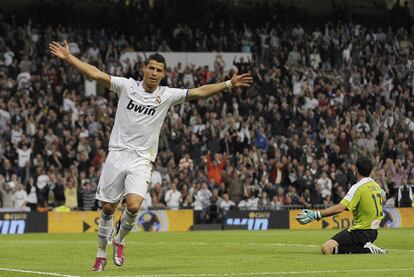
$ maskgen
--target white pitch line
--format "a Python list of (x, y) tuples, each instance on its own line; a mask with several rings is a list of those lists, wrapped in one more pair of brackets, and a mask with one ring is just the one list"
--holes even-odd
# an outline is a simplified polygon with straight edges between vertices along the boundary
[[(269, 243), (268, 245), (274, 246), (291, 247), (306, 247), (315, 248), (319, 248), (322, 246), (316, 245), (308, 245), (304, 244), (288, 243)], [(257, 245), (258, 243), (248, 243), (251, 245)], [(259, 243), (259, 246), (261, 244), (263, 243)]]
[[(319, 274), (342, 273), (352, 273), (375, 272), (401, 272), (414, 271), (414, 268), (397, 268), (393, 269), (387, 268), (382, 269), (372, 269), (350, 270), (345, 269), (341, 270), (328, 270), (306, 271), (295, 271), (273, 272), (251, 272), (229, 273), (194, 273), (160, 274), (131, 275), (126, 275), (110, 276), (113, 277), (190, 277), (192, 276), (199, 277), (230, 276), (261, 276), (265, 275), (267, 276), (290, 275), (296, 275)], [(49, 272), (34, 271), (28, 270), (24, 270), (8, 268), (0, 268), (0, 271), (13, 272), (32, 274), (43, 275), (47, 276), (70, 277), (82, 277), (78, 275), (72, 275)]]
[(237, 272), (229, 273), (189, 273), (155, 274), (131, 275), (105, 276), (108, 277), (193, 277), (204, 277), (227, 276), (269, 276), (292, 275), (297, 275), (320, 274), (345, 273), (353, 273), (376, 272), (403, 272), (414, 271), (414, 268), (397, 268), (393, 269), (387, 268), (382, 269), (373, 269), (349, 270), (345, 269), (341, 270), (327, 270), (305, 271), (295, 271), (273, 272), (245, 272), (235, 273)]
[[(253, 243), (255, 242), (249, 243), (241, 242), (221, 243), (199, 242), (154, 242), (156, 243), (154, 244), (165, 245), (171, 244), (182, 245), (209, 245), (232, 246), (238, 246), (242, 245), (257, 246), (265, 246), (269, 247), (270, 246), (293, 247), (319, 248), (321, 247), (320, 245), (289, 243)], [(408, 249), (392, 249), (386, 248), (387, 251), (391, 251), (408, 252), (414, 253), (414, 250)], [(154, 243), (150, 242), (128, 242), (128, 244), (135, 244), (142, 245), (149, 244), (153, 245)]]
[(42, 275), (49, 276), (69, 277), (81, 277), (77, 275), (72, 275), (56, 273), (52, 272), (43, 272), (39, 271), (25, 270), (9, 268), (0, 268), (0, 271), (11, 272), (23, 273), (32, 274)]
[[(241, 246), (245, 245), (252, 246), (261, 246), (270, 247), (274, 246), (287, 247), (297, 247), (316, 248), (320, 248), (320, 245), (305, 244), (289, 243), (271, 243), (273, 242), (265, 243), (257, 243), (253, 242), (249, 243), (243, 242), (230, 242), (224, 243), (216, 242), (218, 243), (210, 242), (145, 242), (133, 241), (131, 242), (127, 242), (127, 244), (144, 245), (148, 245), (146, 244), (152, 245), (156, 244), (161, 245), (201, 245), (212, 246), (216, 245), (223, 246)], [(40, 244), (47, 243), (57, 243), (55, 244), (68, 243), (73, 244), (73, 241), (66, 241), (44, 240), (27, 240), (21, 241), (14, 240), (10, 241), (4, 241), (6, 242), (19, 243), (19, 242), (27, 244), (30, 243), (35, 244), (42, 243)], [(414, 249), (395, 249), (385, 248), (387, 251), (404, 252), (414, 253)], [(85, 243), (96, 244), (98, 241), (87, 240), (89, 241), (79, 241), (76, 243)]]

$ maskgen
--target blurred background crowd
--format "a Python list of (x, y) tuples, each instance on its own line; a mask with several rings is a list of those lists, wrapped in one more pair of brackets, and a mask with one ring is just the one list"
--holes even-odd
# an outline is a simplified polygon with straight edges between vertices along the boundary
[[(99, 208), (95, 195), (117, 106), (117, 96), (48, 54), (48, 42), (68, 40), (71, 52), (112, 75), (143, 79), (143, 60), (134, 63), (120, 60), (122, 53), (134, 51), (161, 51), (240, 52), (253, 54), (251, 60), (234, 57), (233, 65), (240, 73), (249, 72), (254, 78), (254, 85), (245, 91), (240, 89), (195, 102), (187, 102), (170, 110), (161, 131), (159, 153), (153, 168), (150, 187), (143, 209), (221, 209), (261, 210), (328, 206), (339, 203), (355, 180), (351, 168), (358, 155), (370, 156), (375, 165), (373, 176), (387, 192), (387, 207), (412, 207), (414, 179), (414, 32), (408, 2), (395, 4), (391, 10), (381, 13), (351, 14), (345, 4), (335, 6), (329, 16), (315, 16), (296, 6), (254, 1), (239, 6), (230, 1), (201, 1), (190, 14), (186, 8), (192, 1), (132, 1), (107, 8), (101, 7), (92, 15), (78, 12), (70, 2), (35, 1), (28, 16), (27, 11), (1, 11), (0, 25), (0, 207), (44, 211), (61, 208), (90, 210)], [(229, 79), (233, 71), (225, 72), (223, 59), (217, 53), (213, 67), (167, 63), (166, 77), (161, 84), (173, 87), (190, 88)]]

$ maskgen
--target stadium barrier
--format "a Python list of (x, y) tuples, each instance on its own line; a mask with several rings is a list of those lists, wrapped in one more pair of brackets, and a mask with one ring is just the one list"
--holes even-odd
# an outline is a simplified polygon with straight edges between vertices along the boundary
[[(140, 231), (188, 231), (194, 223), (193, 214), (193, 210), (180, 210), (176, 211), (164, 210), (147, 210), (145, 211), (140, 211), (137, 218), (137, 223), (133, 231), (137, 232)], [(72, 233), (93, 232), (97, 232), (99, 220), (100, 212), (96, 211), (81, 211), (77, 212), (48, 212), (48, 233)], [(119, 219), (120, 214), (119, 210), (115, 214), (115, 219)]]
[(35, 233), (40, 232), (48, 232), (48, 218), (46, 213), (28, 212), (0, 212), (0, 231), (1, 235), (13, 234)]
[[(331, 217), (324, 218), (319, 221), (315, 221), (308, 224), (304, 225), (299, 224), (295, 219), (296, 215), (302, 211), (300, 210), (289, 210), (289, 223), (290, 229), (345, 229), (351, 226), (352, 222), (352, 213), (348, 211), (335, 215)], [(384, 208), (384, 217), (380, 225), (381, 227), (390, 228), (414, 228), (414, 208)]]
[(289, 210), (271, 211), (235, 211), (228, 211), (224, 217), (223, 224), (223, 229), (226, 230), (231, 229), (254, 230), (283, 229), (289, 228)]
[[(305, 225), (300, 225), (294, 218), (301, 210), (254, 211), (244, 211), (232, 210), (223, 215), (214, 222), (199, 222), (200, 211), (186, 210), (171, 211), (167, 210), (148, 210), (139, 212), (134, 232), (147, 231), (159, 232), (172, 231), (207, 230), (216, 230), (220, 229), (227, 230), (237, 229), (248, 230), (289, 229), (345, 229), (351, 226), (352, 220), (352, 215), (349, 211)], [(43, 232), (56, 233), (72, 233), (97, 232), (100, 211), (74, 211), (72, 212), (50, 212), (46, 213), (30, 212), (0, 212), (0, 235)], [(381, 224), (382, 228), (414, 228), (414, 208), (390, 208), (384, 210), (384, 217)], [(119, 218), (120, 212), (116, 211), (115, 218)]]

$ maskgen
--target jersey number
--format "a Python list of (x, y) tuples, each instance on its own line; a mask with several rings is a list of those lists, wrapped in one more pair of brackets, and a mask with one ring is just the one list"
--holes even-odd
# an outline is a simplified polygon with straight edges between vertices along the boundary
[(373, 194), (372, 193), (372, 198), (374, 202), (376, 210), (376, 216), (382, 216), (382, 210), (380, 215), (378, 206), (382, 207), (381, 206), (381, 194), (379, 193), (375, 194), (377, 195)]

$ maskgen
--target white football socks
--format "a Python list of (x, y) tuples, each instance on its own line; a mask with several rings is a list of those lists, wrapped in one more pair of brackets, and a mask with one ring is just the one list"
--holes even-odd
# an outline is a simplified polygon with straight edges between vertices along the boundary
[(101, 257), (106, 258), (107, 254), (106, 251), (108, 240), (112, 230), (113, 226), (113, 215), (107, 215), (102, 212), (101, 213), (98, 229), (98, 246), (97, 257)]
[(118, 233), (114, 239), (116, 243), (123, 243), (125, 238), (130, 232), (133, 228), (136, 222), (136, 220), (138, 213), (134, 214), (130, 213), (128, 210), (124, 210), (124, 211), (121, 216), (121, 220), (120, 229)]

